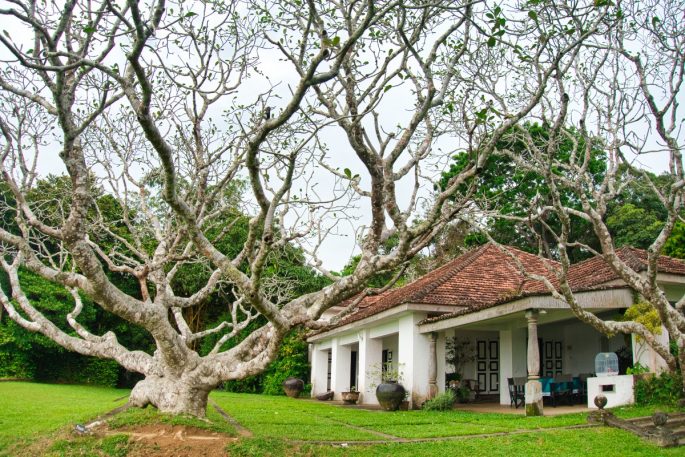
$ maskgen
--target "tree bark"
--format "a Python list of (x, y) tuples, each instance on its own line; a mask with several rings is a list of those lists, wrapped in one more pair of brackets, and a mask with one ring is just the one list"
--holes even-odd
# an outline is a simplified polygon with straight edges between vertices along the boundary
[(171, 377), (149, 376), (136, 384), (131, 393), (129, 400), (131, 405), (143, 408), (149, 405), (155, 406), (161, 412), (172, 414), (186, 414), (198, 417), (205, 417), (209, 392), (215, 387), (201, 386), (187, 380)]

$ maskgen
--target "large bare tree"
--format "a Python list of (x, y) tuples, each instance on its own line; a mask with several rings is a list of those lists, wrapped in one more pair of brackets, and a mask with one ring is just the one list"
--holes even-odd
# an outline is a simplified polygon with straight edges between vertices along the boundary
[[(321, 329), (323, 312), (364, 289), (365, 281), (377, 271), (397, 268), (425, 247), (455, 215), (470, 208), (468, 194), (455, 198), (457, 189), (479, 171), (501, 136), (552, 98), (588, 40), (611, 33), (616, 23), (615, 8), (593, 1), (546, 7), (543, 15), (515, 2), (498, 6), (489, 2), (440, 0), (425, 2), (351, 0), (324, 2), (196, 1), (68, 1), (64, 3), (12, 0), (0, 9), (9, 31), (1, 35), (3, 65), (0, 74), (3, 178), (16, 203), (3, 210), (16, 220), (16, 230), (1, 229), (2, 265), (11, 282), (11, 295), (0, 294), (7, 315), (29, 330), (40, 332), (71, 351), (113, 359), (127, 369), (146, 375), (131, 392), (132, 405), (152, 404), (164, 411), (204, 416), (208, 393), (221, 382), (258, 373), (274, 359), (283, 334), (297, 325)], [(268, 258), (288, 243), (297, 243), (331, 283), (319, 291), (294, 298), (264, 275)], [(150, 333), (157, 347), (153, 354), (127, 349), (112, 332), (97, 336), (78, 322), (83, 296)], [(26, 269), (68, 289), (75, 301), (68, 332), (43, 316), (23, 292), (19, 269)], [(66, 211), (56, 213), (26, 196), (36, 185), (38, 165), (56, 148), (71, 182)], [(352, 274), (341, 277), (328, 272), (318, 257), (331, 235), (342, 232), (346, 221), (355, 228), (361, 257)], [(210, 329), (191, 329), (183, 313), (228, 284), (237, 298), (230, 306), (232, 319)], [(457, 147), (471, 152), (472, 162), (427, 204), (436, 177)], [(184, 265), (197, 262), (207, 268), (207, 282), (190, 296), (177, 296), (172, 282)], [(233, 255), (218, 248), (236, 217), (236, 207), (249, 216), (249, 230), (242, 248)], [(259, 314), (269, 322), (229, 349), (223, 345)], [(136, 279), (140, 293), (129, 296), (109, 280), (112, 272)], [(105, 213), (92, 194), (96, 186), (117, 201), (117, 218)], [(220, 336), (215, 348), (203, 356), (192, 349), (196, 341), (209, 335)], [(391, 235), (399, 241), (389, 252), (379, 249)]]
[[(684, 101), (683, 82), (685, 75), (685, 31), (682, 20), (685, 8), (682, 2), (654, 2), (619, 2), (614, 11), (617, 22), (609, 33), (587, 40), (573, 62), (555, 76), (556, 91), (549, 93), (531, 118), (543, 125), (548, 136), (532, 136), (529, 128), (515, 127), (508, 134), (508, 143), (520, 146), (497, 151), (509, 158), (517, 169), (540, 174), (549, 195), (538, 195), (529, 201), (529, 212), (523, 217), (499, 214), (495, 208), (488, 216), (513, 219), (537, 233), (541, 256), (557, 255), (562, 268), (556, 272), (559, 284), (546, 283), (556, 297), (567, 302), (577, 317), (606, 334), (637, 333), (662, 356), (672, 370), (676, 371), (678, 359), (681, 372), (685, 375), (685, 296), (669, 297), (658, 284), (658, 263), (664, 246), (678, 221), (683, 222), (685, 178), (683, 165), (684, 121), (681, 105)], [(678, 358), (670, 353), (669, 346), (659, 342), (650, 329), (639, 322), (606, 320), (582, 309), (576, 300), (569, 284), (570, 249), (581, 249), (589, 254), (601, 256), (619, 277), (658, 313), (659, 319), (678, 348)], [(647, 250), (645, 273), (634, 258), (617, 256), (617, 247), (607, 223), (607, 211), (613, 201), (636, 181), (655, 195), (667, 216), (660, 231)], [(572, 233), (573, 219), (583, 220), (594, 233), (597, 244), (580, 241), (577, 233)], [(597, 148), (603, 149), (606, 156), (606, 169), (600, 172), (592, 167)], [(537, 13), (539, 17), (550, 12), (543, 8)]]

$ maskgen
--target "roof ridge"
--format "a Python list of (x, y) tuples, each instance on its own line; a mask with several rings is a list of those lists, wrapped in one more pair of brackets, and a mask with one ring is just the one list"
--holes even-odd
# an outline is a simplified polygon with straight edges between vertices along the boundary
[[(445, 265), (446, 266), (455, 263), (459, 263), (452, 269), (446, 268), (447, 272), (443, 276), (428, 284), (427, 287), (422, 288), (401, 302), (415, 301), (424, 297), (441, 285), (451, 279), (465, 268), (470, 265), (486, 251), (486, 250), (493, 245), (489, 242), (469, 252), (457, 257)], [(466, 260), (462, 257), (466, 255), (470, 255)], [(456, 262), (459, 260), (463, 260), (460, 262)]]

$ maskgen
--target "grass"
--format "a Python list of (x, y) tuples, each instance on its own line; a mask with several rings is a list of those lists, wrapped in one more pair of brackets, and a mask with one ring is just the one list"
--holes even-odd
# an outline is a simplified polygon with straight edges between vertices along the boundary
[(241, 441), (230, 446), (228, 450), (231, 457), (247, 457), (256, 456), (275, 457), (279, 456), (334, 457), (338, 456), (365, 457), (379, 456), (406, 457), (442, 457), (448, 455), (465, 455), (471, 457), (507, 457), (518, 456), (593, 457), (684, 456), (683, 449), (662, 449), (647, 443), (632, 435), (619, 430), (606, 428), (577, 430), (551, 430), (544, 433), (508, 435), (484, 438), (428, 442), (380, 444), (368, 446), (320, 445), (288, 445), (285, 441), (272, 438), (259, 438)]
[(82, 437), (77, 440), (61, 439), (54, 442), (46, 452), (45, 457), (74, 457), (78, 456), (99, 457), (126, 457), (129, 450), (129, 437), (125, 435), (113, 435), (101, 438), (91, 437)]
[(586, 423), (586, 414), (573, 414), (560, 416), (529, 418), (504, 414), (486, 414), (461, 411), (440, 412), (428, 411), (400, 411), (392, 413), (335, 407), (324, 403), (302, 400), (293, 400), (286, 397), (268, 397), (256, 395), (216, 392), (211, 395), (217, 403), (243, 425), (254, 432), (255, 436), (269, 438), (287, 437), (292, 440), (364, 441), (388, 439), (379, 435), (353, 429), (348, 426), (360, 427), (368, 430), (401, 438), (414, 439), (447, 436), (456, 436), (561, 427)]
[(114, 429), (139, 426), (147, 424), (160, 423), (171, 425), (182, 425), (222, 433), (231, 436), (236, 436), (237, 433), (234, 427), (226, 422), (213, 408), (208, 407), (207, 412), (207, 419), (204, 420), (189, 416), (174, 416), (157, 412), (154, 408), (148, 408), (144, 409), (132, 408), (117, 415), (108, 421), (109, 426)]
[[(561, 428), (586, 423), (586, 414), (531, 418), (520, 416), (452, 411), (445, 412), (411, 411), (393, 413), (343, 408), (320, 402), (280, 397), (214, 392), (211, 398), (242, 425), (252, 432), (253, 438), (244, 438), (229, 446), (228, 451), (232, 457), (298, 455), (312, 457), (321, 456), (440, 456), (452, 454), (495, 457), (552, 455), (557, 456), (666, 456), (685, 455), (684, 449), (660, 449), (624, 431), (603, 427), (575, 429)], [(0, 383), (0, 455), (44, 455), (50, 457), (92, 456), (97, 457), (126, 457), (132, 445), (126, 435), (74, 438), (68, 431), (77, 421), (82, 423), (123, 403), (112, 400), (126, 395), (127, 391), (79, 386), (66, 386), (23, 383)], [(132, 409), (118, 415), (109, 422), (112, 428), (133, 427), (154, 423), (191, 426), (236, 436), (236, 430), (209, 406), (207, 420), (164, 415), (151, 408), (144, 410)], [(668, 408), (644, 407), (615, 408), (614, 413), (623, 418), (650, 415), (655, 409), (672, 410)], [(406, 443), (390, 442), (393, 438), (425, 441)], [(481, 437), (469, 436), (507, 432), (512, 434)], [(37, 439), (38, 445), (27, 447), (26, 443)]]
[(83, 386), (56, 385), (20, 382), (0, 382), (0, 455), (9, 445), (30, 441), (39, 436), (56, 431), (66, 425), (72, 426), (77, 423), (82, 423), (125, 403), (125, 399), (115, 402), (114, 400), (128, 395), (128, 390)]

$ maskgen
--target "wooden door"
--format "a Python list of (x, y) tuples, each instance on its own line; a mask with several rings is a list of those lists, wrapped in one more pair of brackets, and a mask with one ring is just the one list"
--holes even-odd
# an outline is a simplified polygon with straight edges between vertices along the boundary
[(499, 341), (495, 339), (489, 340), (476, 340), (476, 374), (480, 392), (486, 394), (493, 394), (499, 392), (499, 366), (500, 362), (499, 355)]

